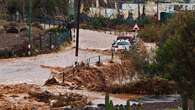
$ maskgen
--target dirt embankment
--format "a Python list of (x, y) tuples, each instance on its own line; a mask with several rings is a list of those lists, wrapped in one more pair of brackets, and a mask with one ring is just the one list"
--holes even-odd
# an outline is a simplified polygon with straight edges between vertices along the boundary
[(138, 74), (135, 68), (134, 62), (133, 64), (131, 60), (124, 60), (123, 59), (122, 64), (114, 63), (105, 63), (101, 65), (91, 66), (83, 64), (77, 67), (69, 67), (65, 68), (53, 67), (49, 67), (54, 75), (54, 78), (51, 79), (46, 82), (46, 85), (59, 84), (67, 87), (70, 89), (87, 89), (93, 91), (103, 91), (113, 93), (123, 93), (140, 94), (144, 95), (149, 94), (155, 94), (159, 95), (168, 94), (172, 94), (176, 93), (176, 86), (174, 82), (166, 80), (159, 78), (148, 78), (143, 76), (145, 75), (141, 74)]
[[(107, 63), (97, 66), (90, 66), (83, 64), (75, 68), (76, 67), (68, 67), (63, 70), (59, 68), (52, 68), (52, 70), (54, 74), (54, 76), (60, 83), (63, 82), (63, 84), (71, 89), (81, 89), (85, 88), (89, 90), (102, 91), (106, 91), (106, 88), (110, 86), (115, 83), (121, 83), (125, 80), (127, 80), (132, 77), (134, 76), (134, 68), (129, 68), (122, 65), (122, 64)], [(130, 64), (130, 62), (127, 63)]]
[[(115, 63), (105, 62), (104, 64), (96, 65), (88, 65), (83, 63), (77, 67), (66, 67), (68, 68), (53, 67), (41, 66), (43, 67), (51, 69), (51, 70), (54, 75), (54, 79), (48, 80), (46, 83), (46, 85), (58, 84), (63, 85), (69, 88), (70, 89), (86, 89), (94, 91), (107, 91), (113, 93), (122, 93), (143, 94), (168, 94), (175, 93), (176, 90), (174, 82), (169, 81), (159, 78), (147, 78), (146, 75), (139, 73), (143, 66), (139, 66), (144, 64), (145, 60), (148, 56), (148, 53), (143, 41), (140, 40), (134, 47), (131, 51), (133, 52), (117, 52), (116, 55), (121, 58), (121, 63)], [(106, 51), (90, 50), (89, 48), (89, 51), (93, 51), (105, 53), (110, 54), (110, 52), (105, 50)]]

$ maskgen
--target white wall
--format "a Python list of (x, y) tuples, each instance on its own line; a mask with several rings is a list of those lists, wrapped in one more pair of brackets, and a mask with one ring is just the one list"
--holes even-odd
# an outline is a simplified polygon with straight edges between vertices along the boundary
[[(170, 12), (174, 13), (175, 12), (174, 8), (177, 4), (177, 6), (181, 6), (182, 7), (181, 10), (195, 10), (195, 3), (188, 4), (182, 3), (159, 3), (159, 12), (158, 19), (160, 19), (160, 13), (163, 12)], [(104, 8), (90, 8), (90, 12), (89, 14), (90, 16), (99, 15), (106, 17), (108, 17), (115, 18), (117, 14), (117, 10), (116, 9)], [(138, 16), (138, 4), (129, 4), (126, 3), (122, 4), (122, 9), (120, 9), (120, 11), (125, 17), (126, 19), (128, 16), (128, 12), (131, 12), (133, 14), (133, 18), (136, 19)], [(152, 16), (156, 14), (157, 12), (157, 5), (153, 2), (147, 2), (146, 6), (145, 4), (145, 9), (146, 15), (148, 15)], [(143, 9), (142, 11), (143, 6), (144, 5), (140, 4), (140, 12), (142, 15), (143, 11), (142, 13)]]

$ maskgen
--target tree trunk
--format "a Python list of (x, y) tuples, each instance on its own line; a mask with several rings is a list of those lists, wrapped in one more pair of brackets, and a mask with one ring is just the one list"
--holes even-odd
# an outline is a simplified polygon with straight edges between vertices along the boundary
[(119, 1), (115, 0), (115, 8), (117, 12), (116, 15), (117, 19), (119, 17), (120, 13), (119, 9), (118, 2)]
[(183, 110), (188, 110), (188, 99), (187, 95), (182, 95), (182, 106)]
[(158, 21), (159, 15), (159, 0), (157, 0), (157, 16), (156, 14), (157, 18), (157, 22)]
[(100, 7), (99, 0), (96, 0), (96, 15), (99, 16), (100, 16)]
[(138, 0), (138, 20), (140, 17), (140, 0)]
[(84, 2), (81, 2), (81, 4), (80, 13), (84, 13), (85, 11), (85, 7)]
[(144, 0), (143, 5), (143, 11), (142, 15), (144, 18), (145, 14), (145, 0)]

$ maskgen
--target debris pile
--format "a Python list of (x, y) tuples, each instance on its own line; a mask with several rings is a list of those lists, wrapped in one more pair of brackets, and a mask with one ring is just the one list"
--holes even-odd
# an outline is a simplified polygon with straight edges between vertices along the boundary
[[(77, 67), (68, 67), (63, 70), (62, 72), (60, 68), (58, 72), (58, 69), (52, 68), (52, 72), (57, 80), (57, 81), (61, 81), (58, 83), (62, 83), (70, 89), (85, 89), (97, 91), (106, 91), (107, 87), (108, 87), (114, 83), (120, 83), (123, 81), (129, 80), (134, 74), (134, 68), (130, 68), (130, 66), (126, 66), (130, 64), (130, 62), (125, 62), (128, 63), (124, 66), (121, 64), (108, 63), (100, 66), (95, 66), (81, 65)], [(47, 82), (46, 85), (48, 84)]]
[(45, 92), (34, 92), (28, 93), (31, 95), (29, 96), (36, 99), (34, 100), (37, 100), (39, 102), (43, 102), (49, 105), (53, 108), (57, 108), (61, 107), (70, 106), (74, 108), (81, 108), (87, 105), (88, 103), (87, 97), (86, 96), (78, 95), (80, 94), (71, 93), (67, 93), (63, 94), (55, 95), (47, 91), (43, 91)]
[(17, 84), (15, 85), (0, 85), (0, 95), (13, 94), (18, 94), (27, 93), (31, 91), (40, 91), (40, 87), (35, 85), (29, 84)]
[(0, 106), (1, 110), (30, 110), (34, 108), (34, 109), (41, 110), (47, 110), (49, 109), (47, 104), (38, 102), (30, 98), (29, 97), (28, 92), (35, 91), (41, 91), (41, 90), (38, 86), (34, 85), (22, 84), (18, 84), (16, 85), (0, 85)]
[(59, 83), (53, 76), (52, 78), (47, 80), (47, 82), (46, 80), (44, 85), (46, 86), (55, 85), (59, 85)]
[[(55, 81), (53, 80), (58, 81), (58, 83), (63, 85), (69, 88), (70, 89), (78, 89), (76, 90), (82, 89), (86, 89), (94, 91), (107, 91), (111, 93), (122, 93), (143, 94), (157, 94), (161, 95), (166, 94), (172, 94), (176, 93), (176, 86), (174, 82), (173, 81), (169, 81), (159, 78), (152, 78), (142, 77), (137, 74), (133, 64), (132, 64), (131, 60), (124, 60), (123, 59), (122, 64), (109, 63), (101, 66), (93, 66), (83, 65), (76, 67), (71, 67), (65, 68), (62, 72), (62, 68), (60, 68), (57, 72), (58, 68), (52, 68), (53, 72), (56, 73), (54, 79), (53, 79), (49, 82)], [(56, 85), (54, 84), (50, 83), (52, 84), (50, 85)]]
[(88, 98), (85, 96), (73, 93), (70, 93), (66, 92), (62, 94), (61, 93), (57, 94), (55, 94), (44, 89), (43, 88), (36, 85), (20, 84), (16, 84), (18, 85), (1, 85), (0, 88), (0, 106), (1, 110), (33, 110), (31, 109), (40, 110), (48, 110), (52, 108), (62, 108), (66, 106), (70, 106), (74, 108), (84, 107), (84, 106), (88, 104)]

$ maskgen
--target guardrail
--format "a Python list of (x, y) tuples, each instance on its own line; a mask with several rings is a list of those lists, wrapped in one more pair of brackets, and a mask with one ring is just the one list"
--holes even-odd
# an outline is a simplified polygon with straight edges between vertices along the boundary
[(112, 61), (110, 60), (112, 59), (111, 56), (103, 56), (100, 55), (96, 56), (90, 57), (86, 59), (81, 61), (79, 64), (82, 64), (83, 63), (87, 65), (96, 65), (97, 64), (98, 65), (103, 63), (104, 62)]
[(86, 63), (87, 65), (94, 64), (100, 64), (101, 62), (101, 56), (96, 56), (88, 58), (87, 59), (87, 60), (83, 62)]

